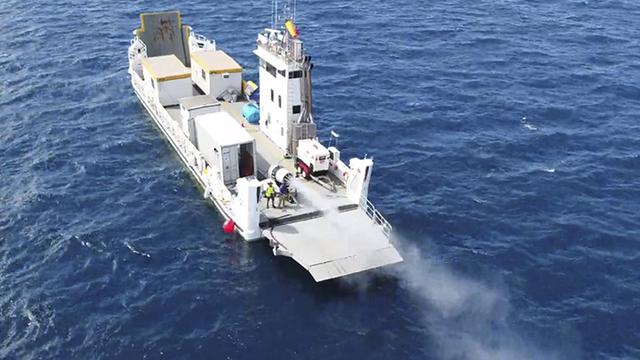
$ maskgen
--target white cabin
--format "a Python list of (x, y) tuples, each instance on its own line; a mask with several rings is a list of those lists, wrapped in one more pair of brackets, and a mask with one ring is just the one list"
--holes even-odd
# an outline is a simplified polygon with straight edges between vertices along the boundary
[(191, 71), (174, 55), (167, 55), (163, 56), (142, 58), (142, 65), (145, 83), (152, 93), (157, 101), (163, 106), (178, 105), (181, 98), (192, 96)]
[(233, 184), (239, 178), (255, 176), (256, 162), (256, 152), (255, 139), (230, 115), (224, 111), (199, 116), (195, 118), (197, 142), (197, 147), (213, 171), (217, 171), (216, 177), (225, 184)]
[(185, 135), (188, 137), (192, 144), (197, 144), (195, 121), (195, 117), (220, 111), (220, 103), (211, 96), (202, 95), (200, 96), (196, 96), (180, 99), (180, 105), (181, 121), (180, 125)]
[(191, 54), (192, 65), (191, 70), (191, 76), (195, 84), (206, 94), (216, 98), (227, 90), (234, 90), (241, 94), (242, 80), (242, 67), (231, 57), (221, 50), (211, 51), (198, 51)]

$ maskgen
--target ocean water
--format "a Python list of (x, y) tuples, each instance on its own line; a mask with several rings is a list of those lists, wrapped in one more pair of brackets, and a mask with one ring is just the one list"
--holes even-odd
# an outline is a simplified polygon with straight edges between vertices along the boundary
[(406, 263), (371, 275), (318, 284), (291, 259), (273, 257), (266, 241), (250, 244), (221, 232), (222, 217), (205, 201), (134, 95), (126, 72), (128, 43), (141, 11), (180, 9), (195, 30), (213, 39), (246, 67), (246, 78), (256, 79), (257, 61), (251, 53), (257, 32), (270, 23), (270, 1), (235, 2), (28, 1), (3, 0), (0, 7), (0, 358), (5, 359), (618, 359), (640, 359), (640, 29), (640, 7), (637, 1), (393, 0), (383, 2), (297, 1), (300, 32), (314, 61), (314, 104), (322, 138), (336, 130), (345, 157), (368, 154), (376, 159), (370, 197), (392, 223)]

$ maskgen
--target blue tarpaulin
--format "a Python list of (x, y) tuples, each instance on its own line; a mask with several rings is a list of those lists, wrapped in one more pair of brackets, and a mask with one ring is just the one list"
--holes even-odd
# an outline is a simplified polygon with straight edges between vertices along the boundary
[(260, 118), (260, 113), (259, 109), (256, 105), (252, 103), (249, 103), (243, 106), (242, 113), (243, 117), (250, 123), (252, 124), (256, 124), (259, 122)]

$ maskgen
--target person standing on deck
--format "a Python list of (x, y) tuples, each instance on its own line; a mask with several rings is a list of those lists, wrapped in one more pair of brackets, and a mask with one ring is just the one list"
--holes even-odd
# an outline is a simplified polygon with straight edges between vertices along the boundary
[(264, 195), (267, 200), (267, 210), (269, 207), (269, 202), (271, 202), (271, 204), (275, 209), (275, 189), (272, 182), (268, 182), (267, 188), (264, 193)]
[(289, 188), (287, 184), (286, 183), (282, 183), (279, 188), (279, 202), (278, 207), (284, 207), (289, 198)]

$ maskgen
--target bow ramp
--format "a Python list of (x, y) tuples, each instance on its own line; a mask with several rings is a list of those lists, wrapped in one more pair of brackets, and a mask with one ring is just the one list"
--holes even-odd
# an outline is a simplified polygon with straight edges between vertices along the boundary
[(404, 260), (390, 242), (381, 225), (371, 218), (367, 214), (361, 207), (355, 206), (340, 210), (319, 212), (299, 219), (292, 219), (279, 224), (275, 224), (269, 229), (264, 230), (263, 235), (270, 240), (276, 255), (282, 255), (291, 257), (311, 273), (312, 277), (318, 282), (336, 278), (400, 262)]

